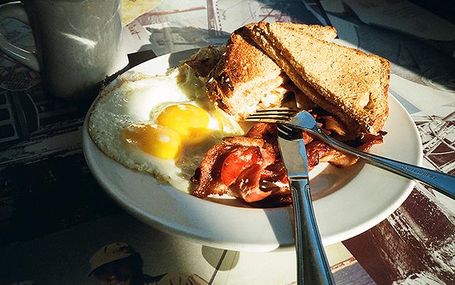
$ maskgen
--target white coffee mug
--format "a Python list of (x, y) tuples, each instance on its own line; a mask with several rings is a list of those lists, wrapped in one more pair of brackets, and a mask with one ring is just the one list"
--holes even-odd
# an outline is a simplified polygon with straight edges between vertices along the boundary
[(121, 0), (24, 0), (20, 2), (16, 2), (0, 5), (0, 21), (6, 18), (14, 18), (29, 25), (32, 30), (36, 46), (36, 54), (9, 43), (5, 37), (0, 34), (0, 49), (12, 58), (35, 70), (40, 72), (45, 90), (57, 97), (68, 99), (83, 99), (92, 98), (98, 91), (100, 82), (107, 76), (114, 73), (126, 64), (126, 55), (121, 55), (121, 39), (122, 29), (120, 13)]

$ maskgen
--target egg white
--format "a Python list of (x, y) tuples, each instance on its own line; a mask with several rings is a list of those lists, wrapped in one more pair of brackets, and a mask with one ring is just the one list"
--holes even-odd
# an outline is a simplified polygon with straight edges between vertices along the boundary
[[(189, 191), (190, 187), (189, 179), (199, 165), (207, 150), (225, 136), (242, 135), (244, 131), (232, 118), (211, 104), (207, 99), (204, 84), (197, 78), (189, 67), (184, 65), (179, 68), (173, 70), (166, 75), (152, 76), (135, 72), (128, 72), (120, 76), (103, 90), (92, 108), (88, 124), (90, 136), (97, 146), (107, 155), (126, 167), (151, 174), (160, 181), (169, 183), (176, 188), (183, 191)], [(126, 144), (122, 137), (122, 130), (132, 125), (148, 124), (156, 125), (156, 119), (160, 112), (169, 105), (187, 103), (203, 108), (210, 114), (209, 128), (212, 132), (202, 143), (184, 148), (178, 160), (162, 159), (151, 156), (135, 146)]]

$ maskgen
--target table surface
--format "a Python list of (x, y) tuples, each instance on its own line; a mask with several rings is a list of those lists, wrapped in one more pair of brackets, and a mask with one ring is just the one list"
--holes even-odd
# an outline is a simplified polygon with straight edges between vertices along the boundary
[[(157, 231), (128, 215), (109, 198), (96, 182), (86, 165), (81, 147), (81, 130), (88, 104), (62, 101), (51, 97), (43, 90), (39, 74), (0, 54), (0, 185), (0, 269), (0, 284), (100, 284), (94, 277), (88, 276), (90, 257), (104, 245), (119, 241), (129, 243), (143, 258), (143, 272), (152, 276), (167, 274), (160, 284), (169, 284), (173, 276), (191, 277), (193, 284), (295, 284), (295, 253), (291, 251), (264, 253), (239, 252), (210, 247)], [(129, 53), (130, 65), (166, 53), (225, 42), (232, 31), (248, 22), (262, 20), (329, 24), (336, 27), (340, 39), (355, 47), (383, 56), (392, 62), (391, 92), (409, 112), (422, 138), (424, 165), (455, 176), (455, 25), (446, 18), (448, 14), (435, 9), (432, 13), (408, 1), (368, 1), (364, 0), (334, 1), (193, 1), (183, 4), (178, 1), (155, 1), (147, 2), (124, 0), (124, 56)], [(455, 284), (455, 202), (419, 182), (406, 201), (389, 217), (371, 229), (350, 239), (325, 248), (337, 284)], [(35, 49), (29, 27), (13, 20), (0, 22), (0, 32), (11, 41), (28, 49)]]

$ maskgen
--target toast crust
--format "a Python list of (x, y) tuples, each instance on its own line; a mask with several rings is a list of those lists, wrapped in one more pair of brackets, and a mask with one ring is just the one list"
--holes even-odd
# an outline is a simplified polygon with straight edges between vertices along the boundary
[(238, 96), (247, 87), (253, 88), (258, 85), (264, 84), (267, 87), (272, 89), (280, 85), (285, 82), (286, 76), (278, 66), (265, 54), (256, 45), (247, 35), (245, 29), (239, 29), (232, 34), (226, 46), (226, 51), (209, 77), (207, 85), (209, 99), (213, 101), (226, 112), (232, 115), (236, 115), (241, 116), (245, 111), (238, 103), (242, 97), (245, 99), (245, 106), (255, 104), (261, 98), (253, 98), (253, 96)]

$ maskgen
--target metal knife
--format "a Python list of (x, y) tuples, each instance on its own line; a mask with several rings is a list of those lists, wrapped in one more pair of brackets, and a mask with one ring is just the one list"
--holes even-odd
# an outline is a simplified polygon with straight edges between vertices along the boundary
[(295, 222), (295, 238), (297, 261), (297, 282), (299, 285), (306, 284), (335, 284), (322, 244), (315, 217), (311, 197), (308, 173), (308, 166), (305, 145), (302, 139), (302, 135), (301, 130), (290, 135), (289, 131), (284, 132), (278, 127), (279, 133), (278, 142), (282, 158), (284, 162), (290, 182), (294, 212)]

